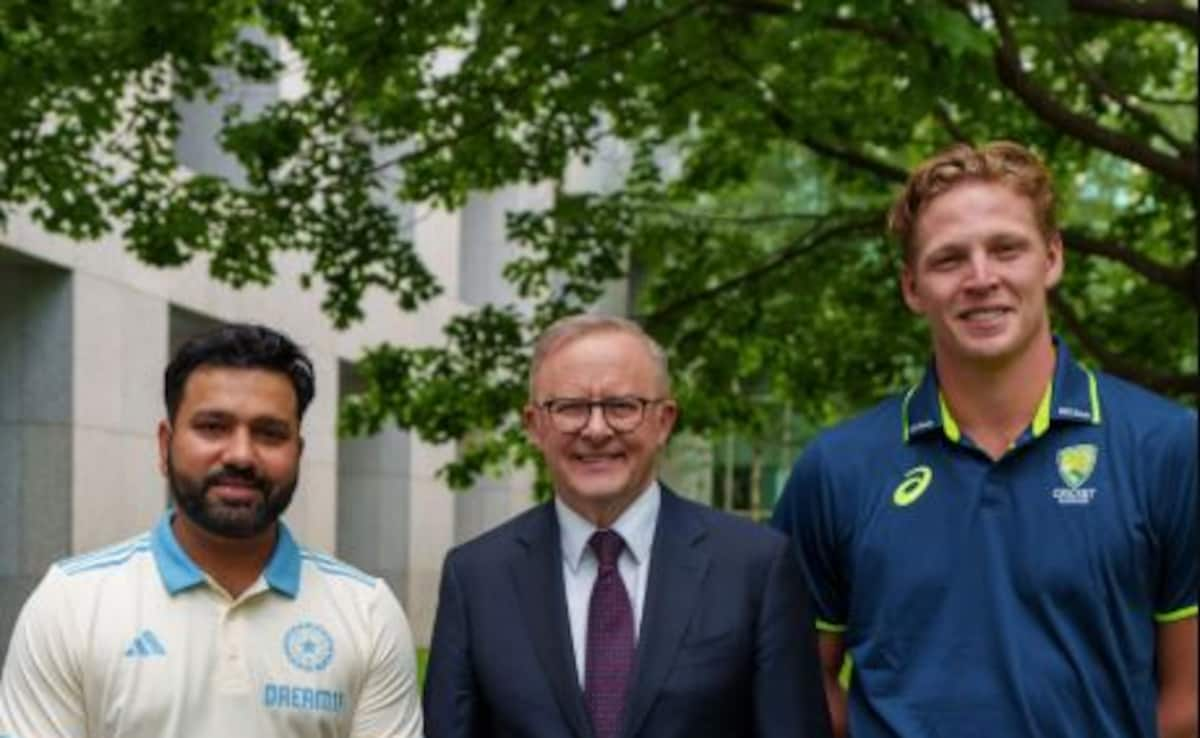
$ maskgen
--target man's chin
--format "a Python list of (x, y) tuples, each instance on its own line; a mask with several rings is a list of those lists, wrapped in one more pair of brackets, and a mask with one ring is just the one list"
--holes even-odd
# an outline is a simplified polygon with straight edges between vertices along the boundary
[(949, 349), (953, 354), (968, 360), (989, 363), (1001, 361), (1017, 352), (1017, 340), (1009, 330), (992, 334), (977, 335), (967, 332), (952, 334), (945, 343), (945, 348)]
[(595, 483), (599, 480), (589, 480), (592, 484), (584, 483), (573, 487), (571, 496), (585, 504), (602, 506), (623, 501), (637, 494), (631, 490), (626, 480), (605, 480), (606, 483)]
[(232, 509), (221, 507), (217, 509), (209, 508), (198, 514), (185, 513), (190, 521), (211, 535), (234, 539), (247, 539), (261, 534), (269, 529), (277, 518), (265, 515), (260, 505), (241, 509)]

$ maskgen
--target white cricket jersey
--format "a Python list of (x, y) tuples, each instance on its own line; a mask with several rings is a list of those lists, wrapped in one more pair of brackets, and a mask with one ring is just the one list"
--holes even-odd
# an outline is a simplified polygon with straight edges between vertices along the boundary
[(413, 644), (405, 615), (387, 584), (334, 559), (299, 548), (282, 523), (274, 552), (257, 582), (235, 600), (188, 558), (173, 536), (168, 511), (153, 530), (124, 543), (54, 564), (21, 610), (0, 681), (0, 738), (326, 738), (343, 737), (418, 738), (422, 728)]

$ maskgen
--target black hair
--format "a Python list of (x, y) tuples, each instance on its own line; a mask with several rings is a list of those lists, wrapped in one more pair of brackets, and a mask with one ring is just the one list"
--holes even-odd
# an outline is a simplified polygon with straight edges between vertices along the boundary
[(192, 372), (201, 367), (220, 367), (270, 370), (285, 374), (290, 380), (296, 393), (298, 417), (302, 418), (315, 393), (314, 371), (311, 361), (299, 347), (283, 334), (261, 325), (243, 324), (229, 324), (189, 338), (180, 347), (166, 368), (164, 374), (164, 397), (168, 418), (173, 422), (182, 399), (185, 385)]

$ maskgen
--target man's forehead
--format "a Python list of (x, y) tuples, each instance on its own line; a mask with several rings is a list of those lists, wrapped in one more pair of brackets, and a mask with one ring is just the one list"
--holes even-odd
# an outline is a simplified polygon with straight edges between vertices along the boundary
[(921, 246), (941, 235), (945, 227), (984, 226), (978, 219), (982, 215), (989, 218), (987, 225), (993, 228), (1001, 221), (1023, 228), (1038, 228), (1035, 205), (1029, 197), (1001, 182), (972, 181), (956, 185), (927, 203), (918, 214), (914, 229), (914, 245)]
[(917, 216), (916, 225), (920, 225), (925, 218), (932, 211), (936, 213), (954, 213), (969, 207), (983, 208), (1034, 217), (1036, 213), (1036, 205), (1032, 198), (1009, 183), (999, 180), (968, 179), (955, 184), (928, 200), (921, 208)]
[(534, 378), (534, 394), (543, 399), (550, 395), (579, 397), (629, 395), (656, 395), (666, 391), (661, 386), (660, 369), (648, 347), (638, 336), (624, 332), (612, 331), (604, 335), (597, 333), (574, 337), (572, 341), (555, 346), (554, 351), (546, 355)]
[(652, 364), (653, 360), (648, 345), (639, 337), (626, 331), (610, 330), (603, 330), (567, 337), (553, 345), (543, 358), (542, 369), (563, 363), (582, 364), (590, 364), (633, 371), (641, 368), (642, 363)]
[(180, 407), (190, 412), (220, 410), (228, 412), (240, 409), (261, 411), (275, 407), (280, 414), (295, 416), (298, 403), (295, 390), (289, 377), (281, 372), (255, 367), (231, 367), (215, 365), (203, 365), (191, 372), (184, 383)]

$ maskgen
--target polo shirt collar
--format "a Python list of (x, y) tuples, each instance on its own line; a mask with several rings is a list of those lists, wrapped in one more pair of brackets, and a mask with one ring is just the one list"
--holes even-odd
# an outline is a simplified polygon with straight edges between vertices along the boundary
[[(648, 559), (661, 503), (661, 488), (655, 479), (630, 505), (609, 528), (621, 535), (634, 561), (640, 564)], [(555, 503), (561, 538), (563, 557), (572, 572), (577, 572), (586, 553), (591, 535), (599, 529), (566, 505), (556, 496)]]
[[(1039, 404), (1029, 430), (1034, 439), (1043, 435), (1052, 423), (1063, 422), (1099, 425), (1101, 421), (1101, 409), (1094, 372), (1074, 360), (1065, 344), (1055, 335), (1056, 361), (1054, 375)], [(920, 383), (909, 390), (902, 403), (902, 430), (905, 443), (940, 429), (950, 441), (959, 442), (962, 433), (946, 405), (938, 386), (935, 366), (932, 359)]]
[[(171, 596), (207, 582), (205, 574), (190, 558), (178, 543), (171, 526), (175, 511), (169, 509), (161, 517), (151, 532), (150, 541), (152, 554), (165, 588)], [(300, 551), (286, 525), (280, 520), (276, 545), (263, 571), (263, 577), (270, 588), (290, 598), (295, 598), (299, 590), (301, 560)]]

